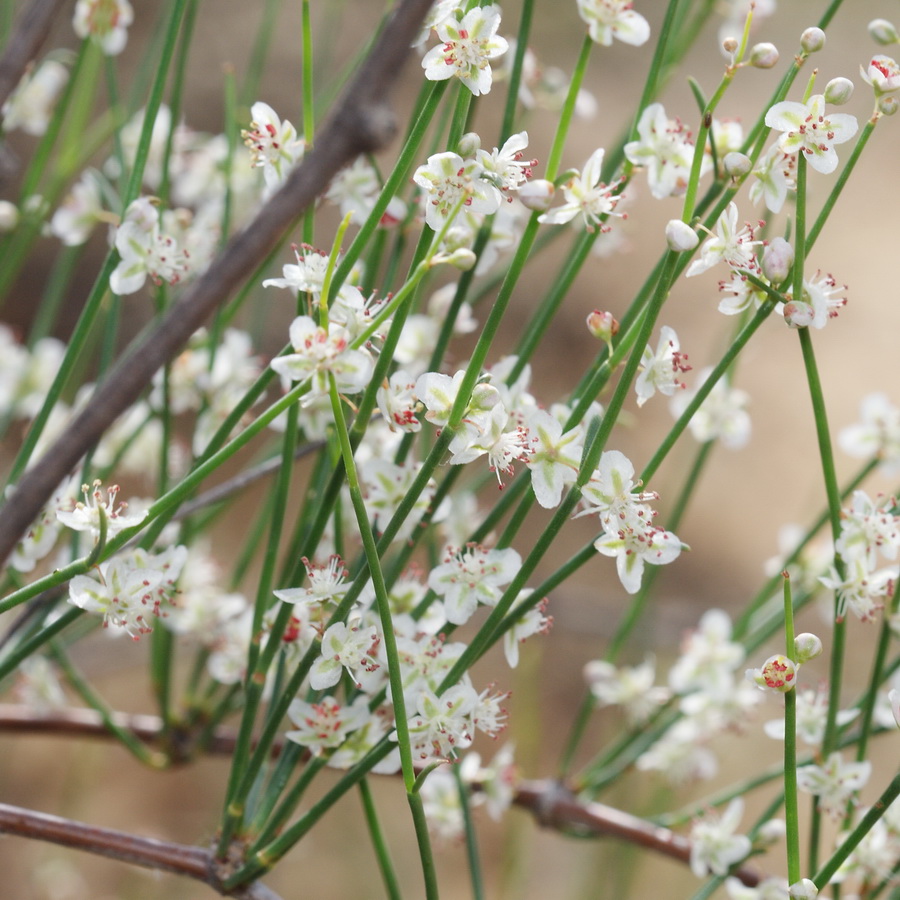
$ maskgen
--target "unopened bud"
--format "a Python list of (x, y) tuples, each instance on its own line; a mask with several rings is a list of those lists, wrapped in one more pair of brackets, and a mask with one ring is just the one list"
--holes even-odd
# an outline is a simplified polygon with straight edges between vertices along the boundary
[(783, 655), (775, 655), (766, 660), (761, 669), (755, 669), (747, 670), (747, 676), (761, 688), (783, 693), (793, 689), (795, 683), (798, 666), (787, 657)]
[(774, 67), (777, 63), (779, 58), (779, 54), (778, 50), (774, 44), (767, 42), (763, 42), (755, 45), (751, 48), (749, 60), (751, 66), (762, 69), (766, 69)]
[(728, 37), (723, 40), (722, 45), (723, 49), (727, 54), (732, 55), (736, 52), (739, 46), (739, 41), (733, 37)]
[(451, 265), (461, 270), (466, 271), (474, 267), (477, 261), (477, 257), (471, 249), (465, 248), (458, 248), (447, 256), (440, 259), (440, 262)]
[(785, 239), (781, 237), (775, 237), (766, 246), (763, 253), (761, 266), (763, 273), (770, 282), (778, 284), (784, 281), (790, 273), (794, 260), (794, 251), (792, 245)]
[(683, 252), (695, 250), (699, 243), (699, 238), (695, 231), (686, 223), (682, 220), (678, 219), (672, 219), (667, 223), (665, 231), (667, 242), (670, 249), (676, 252)]
[(752, 167), (752, 160), (746, 155), (737, 151), (733, 151), (726, 154), (723, 160), (724, 171), (732, 178), (739, 178), (747, 175), (750, 171)]
[(892, 116), (897, 112), (898, 106), (898, 101), (896, 97), (892, 96), (883, 96), (878, 99), (877, 105), (878, 111), (883, 115), (888, 116)]
[(815, 900), (818, 896), (818, 889), (812, 880), (806, 878), (789, 886), (789, 897), (793, 900)]
[(824, 95), (825, 101), (830, 104), (837, 105), (841, 105), (847, 102), (853, 93), (854, 87), (853, 82), (844, 77), (837, 77), (828, 82), (825, 88)]
[(814, 53), (822, 50), (825, 45), (826, 39), (825, 33), (821, 28), (815, 27), (810, 27), (803, 32), (800, 39), (801, 48), (807, 53)]
[(786, 822), (782, 819), (775, 818), (767, 820), (757, 831), (757, 840), (765, 845), (772, 844), (783, 839), (786, 833)]
[(784, 305), (783, 313), (786, 324), (790, 327), (798, 329), (807, 327), (812, 323), (815, 314), (813, 308), (810, 304), (803, 301), (794, 301), (792, 300)]
[(525, 207), (531, 210), (544, 212), (549, 208), (556, 190), (552, 182), (544, 179), (536, 179), (526, 183), (519, 189), (518, 194), (519, 199)]
[(609, 311), (595, 310), (587, 316), (586, 324), (591, 334), (596, 338), (600, 339), (609, 344), (613, 336), (617, 335), (619, 328), (619, 323)]
[(868, 26), (868, 31), (873, 40), (880, 45), (885, 46), (900, 42), (900, 37), (894, 25), (888, 20), (879, 18), (871, 21)]
[(19, 212), (17, 207), (9, 201), (4, 200), (0, 200), (0, 232), (6, 233), (14, 230), (18, 223), (19, 219)]
[(464, 158), (469, 158), (474, 156), (476, 152), (480, 149), (481, 145), (480, 137), (476, 133), (472, 132), (463, 135), (458, 142), (457, 149), (458, 154)]
[(823, 651), (823, 645), (821, 640), (815, 635), (811, 633), (802, 633), (795, 637), (794, 645), (797, 662), (799, 664), (803, 664), (819, 656)]

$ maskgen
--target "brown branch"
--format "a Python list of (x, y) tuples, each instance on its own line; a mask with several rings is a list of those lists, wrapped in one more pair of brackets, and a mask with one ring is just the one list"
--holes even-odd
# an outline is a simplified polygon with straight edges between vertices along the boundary
[(21, 79), (28, 65), (36, 56), (49, 31), (54, 17), (66, 0), (33, 0), (18, 20), (10, 35), (0, 60), (0, 108), (4, 104)]
[(96, 390), (87, 405), (37, 463), (27, 470), (0, 513), (0, 562), (5, 560), (54, 490), (115, 419), (140, 397), (160, 367), (175, 357), (190, 337), (264, 259), (301, 213), (315, 200), (341, 168), (363, 153), (374, 151), (385, 145), (394, 134), (394, 118), (386, 102), (388, 90), (396, 82), (410, 46), (431, 4), (430, 0), (401, 0), (332, 114), (317, 135), (314, 146), (282, 187), (243, 231), (231, 238), (221, 253), (170, 309), (158, 326), (123, 357)]
[[(513, 803), (530, 811), (541, 826), (561, 831), (576, 831), (583, 834), (614, 837), (685, 863), (690, 861), (691, 845), (688, 839), (666, 828), (604, 804), (580, 801), (565, 785), (553, 780), (546, 779), (538, 781), (520, 781), (517, 788)], [(752, 887), (759, 883), (761, 876), (754, 870), (742, 866), (731, 873), (746, 885)]]
[[(221, 887), (223, 879), (212, 850), (142, 837), (119, 831), (90, 825), (77, 821), (0, 803), (0, 832), (44, 841), (159, 871), (165, 871), (202, 881), (224, 895)], [(230, 895), (245, 900), (278, 900), (278, 895), (259, 883)]]
[[(563, 784), (549, 779), (518, 782), (513, 803), (530, 812), (541, 826), (563, 832), (572, 832), (599, 837), (612, 837), (669, 857), (689, 865), (691, 845), (688, 839), (668, 829), (618, 809), (598, 803), (581, 801)], [(77, 735), (95, 737), (110, 737), (98, 713), (85, 709), (68, 709), (40, 715), (24, 706), (0, 705), (0, 733), (10, 731), (57, 735)], [(131, 729), (135, 735), (150, 743), (158, 742), (163, 732), (163, 720), (154, 716), (131, 716), (115, 712), (114, 719), (121, 727)], [(232, 729), (217, 729), (206, 749), (208, 753), (227, 754), (233, 751), (238, 736)], [(759, 872), (746, 867), (741, 867), (731, 873), (749, 887), (756, 886), (760, 880)], [(273, 753), (280, 752), (281, 744), (279, 740), (273, 747)]]

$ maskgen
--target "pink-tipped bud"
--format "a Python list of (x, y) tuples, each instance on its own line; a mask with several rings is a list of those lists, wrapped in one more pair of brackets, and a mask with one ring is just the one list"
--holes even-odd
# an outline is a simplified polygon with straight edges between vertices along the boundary
[(792, 300), (784, 305), (783, 313), (786, 324), (790, 327), (796, 329), (808, 327), (814, 319), (814, 309), (810, 304), (803, 301), (794, 301)]
[(800, 40), (801, 47), (803, 51), (809, 54), (817, 52), (824, 48), (826, 41), (826, 37), (825, 33), (821, 28), (815, 27), (809, 27), (802, 34)]
[(530, 210), (544, 212), (550, 207), (556, 189), (552, 182), (544, 179), (536, 179), (523, 184), (518, 192), (518, 196), (523, 205)]
[(797, 672), (799, 667), (787, 657), (779, 654), (768, 658), (760, 669), (747, 670), (747, 676), (763, 689), (784, 693), (794, 688)]
[(871, 38), (877, 43), (883, 46), (888, 46), (892, 44), (900, 42), (900, 37), (894, 25), (888, 20), (879, 18), (871, 21), (868, 26), (868, 31)]
[(777, 63), (779, 59), (779, 52), (774, 44), (767, 42), (762, 42), (753, 46), (750, 52), (749, 62), (751, 66), (762, 69), (766, 69), (774, 67)]
[(593, 336), (609, 344), (614, 336), (618, 333), (619, 327), (619, 323), (609, 311), (595, 310), (588, 315), (586, 322), (588, 329)]
[(678, 219), (672, 219), (667, 223), (665, 231), (667, 243), (670, 249), (676, 252), (685, 252), (694, 250), (699, 245), (699, 238), (693, 228), (682, 220)]
[(824, 94), (825, 102), (834, 105), (841, 105), (847, 102), (850, 98), (853, 92), (854, 88), (853, 82), (844, 77), (837, 77), (828, 82), (825, 88)]
[(811, 633), (802, 633), (795, 637), (794, 643), (795, 653), (798, 665), (803, 664), (819, 656), (823, 651), (823, 645), (821, 639)]
[(794, 251), (792, 245), (782, 237), (774, 237), (764, 249), (761, 266), (763, 273), (769, 281), (775, 284), (781, 283), (789, 276), (794, 260)]
[(751, 170), (753, 164), (751, 159), (745, 154), (735, 151), (731, 151), (724, 156), (723, 163), (724, 170), (731, 178), (741, 178), (747, 175)]

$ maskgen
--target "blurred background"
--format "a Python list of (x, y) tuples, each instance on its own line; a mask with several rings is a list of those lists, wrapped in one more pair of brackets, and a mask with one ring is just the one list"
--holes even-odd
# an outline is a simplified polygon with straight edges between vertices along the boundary
[[(680, 638), (709, 607), (738, 611), (761, 583), (764, 562), (778, 552), (778, 528), (789, 522), (808, 523), (823, 506), (822, 478), (797, 337), (773, 317), (740, 360), (734, 384), (749, 393), (754, 437), (740, 452), (716, 447), (702, 485), (678, 534), (693, 549), (660, 574), (655, 604), (622, 662), (636, 663), (653, 651), (661, 674), (677, 653)], [(899, 402), (897, 336), (900, 323), (895, 228), (900, 200), (900, 121), (883, 120), (808, 263), (849, 285), (849, 305), (814, 339), (833, 432), (857, 419), (861, 396), (880, 389)], [(112, 743), (0, 735), (0, 796), (6, 802), (168, 840), (198, 844), (212, 839), (227, 775), (226, 760), (206, 758), (177, 771), (150, 773)], [(475, 681), (511, 689), (509, 738), (525, 777), (552, 777), (583, 689), (582, 667), (602, 653), (626, 600), (610, 560), (598, 557), (551, 597), (554, 631), (525, 645), (519, 669), (511, 673), (496, 655), (479, 665)], [(608, 840), (579, 840), (539, 829), (527, 813), (513, 809), (499, 826), (480, 813), (478, 824), (490, 898), (687, 898), (698, 886), (687, 868)], [(597, 350), (583, 320), (596, 307), (621, 315), (664, 247), (663, 225), (681, 212), (681, 200), (655, 201), (639, 173), (627, 193), (629, 218), (621, 226), (621, 251), (589, 260), (533, 367), (532, 392), (547, 405), (566, 395)], [(18, 838), (0, 837), (3, 895), (18, 900), (191, 900), (213, 895), (202, 885)], [(290, 855), (266, 882), (285, 898), (336, 900), (384, 895), (356, 796), (351, 794)], [(193, 129), (222, 131), (224, 66), (243, 73), (264, 4), (218, 0), (200, 4), (183, 118)], [(592, 117), (576, 119), (562, 165), (579, 168), (596, 147), (612, 145), (631, 122), (665, 5), (644, 0), (635, 4), (654, 30), (646, 47), (596, 47), (585, 86), (596, 104)], [(780, 757), (781, 746), (763, 737), (758, 724), (717, 744), (723, 766), (714, 783), (673, 791), (658, 778), (625, 776), (602, 800), (635, 813), (686, 802)], [(864, 123), (871, 110), (871, 94), (857, 71), (878, 50), (865, 29), (872, 17), (900, 20), (900, 6), (893, 0), (853, 0), (838, 14), (817, 64), (819, 88), (836, 75), (852, 78), (857, 91), (845, 109)], [(780, 3), (772, 16), (759, 21), (753, 39), (777, 44), (783, 60), (775, 69), (741, 71), (719, 107), (719, 117), (752, 124), (790, 59), (802, 29), (818, 21), (826, 2)], [(716, 312), (718, 271), (677, 284), (659, 322), (675, 328), (696, 372), (719, 358), (733, 323)], [(115, 708), (138, 713), (154, 709), (143, 675), (146, 646), (98, 637), (74, 656)], [(370, 34), (385, 4), (354, 0), (313, 4), (319, 84), (339, 72)], [(300, 121), (300, 3), (284, 2), (258, 96), (296, 124)], [(660, 97), (668, 113), (696, 129), (698, 112), (686, 80), (691, 74), (710, 95), (723, 71), (716, 14)], [(574, 2), (540, 2), (531, 45), (542, 64), (570, 73), (585, 33)], [(421, 875), (401, 784), (386, 778), (374, 789), (407, 896), (417, 897)], [(638, 412), (633, 400), (612, 442), (642, 468), (673, 420), (659, 396)], [(570, 240), (557, 240), (517, 290), (501, 345), (510, 347), (558, 271)], [(686, 436), (649, 486), (661, 494), (661, 522), (697, 447)], [(126, 84), (165, 4), (143, 0), (119, 66)], [(470, 897), (462, 844), (441, 846), (438, 873), (447, 898)], [(593, 536), (594, 525), (572, 522), (535, 577), (546, 575)], [(46, 273), (46, 262), (36, 258), (18, 283), (19, 304), (8, 317), (23, 326)], [(545, 160), (555, 124), (552, 112), (532, 111), (522, 123), (530, 135), (529, 155)], [(288, 306), (266, 298), (264, 355), (281, 347), (290, 317)], [(502, 96), (498, 89), (480, 108), (474, 125), (486, 148), (496, 144)], [(605, 745), (622, 725), (616, 712), (595, 712), (585, 751)], [(395, 104), (400, 121), (410, 108), (423, 76), (411, 57)], [(68, 5), (45, 48), (76, 46)], [(870, 652), (872, 632), (855, 620), (849, 623), (849, 646)], [(85, 295), (106, 238), (97, 234), (82, 271)], [(833, 181), (811, 172), (811, 207), (817, 210)], [(517, 546), (540, 540), (544, 515), (538, 510)], [(502, 32), (511, 37), (518, 25), (519, 4), (506, 2)], [(811, 608), (797, 628), (827, 633), (821, 616)], [(24, 161), (33, 150), (34, 140), (13, 135), (10, 147)], [(765, 217), (765, 210), (751, 208), (744, 192), (738, 200), (742, 220)], [(225, 560), (233, 550), (226, 526), (216, 537), (216, 552)], [(135, 333), (151, 313), (135, 303), (127, 327)], [(867, 670), (848, 676), (847, 699), (858, 694)], [(839, 478), (846, 479), (859, 463), (838, 454)], [(250, 491), (235, 513), (251, 515), (259, 496)], [(759, 722), (780, 715), (775, 702), (760, 707)], [(752, 798), (744, 822), (764, 806), (764, 798)], [(488, 759), (499, 748), (489, 744), (475, 747)], [(83, 297), (71, 297), (71, 325)], [(806, 81), (802, 74), (790, 99), (798, 99)], [(325, 247), (332, 241), (326, 225), (319, 228)]]

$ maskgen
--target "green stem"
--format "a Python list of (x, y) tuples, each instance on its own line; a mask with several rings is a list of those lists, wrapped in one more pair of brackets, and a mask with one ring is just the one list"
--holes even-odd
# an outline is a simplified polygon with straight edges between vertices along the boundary
[(391, 900), (400, 900), (401, 894), (399, 884), (387, 844), (378, 817), (377, 812), (368, 779), (364, 778), (360, 781), (358, 786), (366, 822), (384, 885), (386, 895)]
[[(797, 747), (796, 690), (795, 685), (784, 693), (785, 708), (784, 715), (785, 730), (784, 741), (784, 791), (788, 880), (791, 885), (801, 878), (800, 830), (798, 804), (797, 771)], [(796, 652), (794, 639), (793, 606), (789, 576), (784, 572), (784, 610), (786, 654), (789, 659), (796, 662)]]
[(426, 900), (438, 900), (439, 894), (436, 870), (430, 844), (427, 821), (420, 792), (407, 792), (407, 798), (413, 818), (418, 846), (422, 862)]

